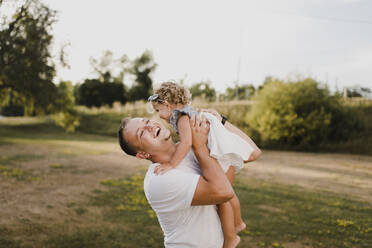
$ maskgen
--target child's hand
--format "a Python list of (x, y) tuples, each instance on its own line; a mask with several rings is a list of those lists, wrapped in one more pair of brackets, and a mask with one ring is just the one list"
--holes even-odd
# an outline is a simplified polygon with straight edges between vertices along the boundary
[(160, 175), (164, 174), (168, 171), (175, 168), (172, 165), (168, 163), (162, 163), (162, 164), (156, 167), (154, 171), (155, 174), (157, 175), (161, 174)]

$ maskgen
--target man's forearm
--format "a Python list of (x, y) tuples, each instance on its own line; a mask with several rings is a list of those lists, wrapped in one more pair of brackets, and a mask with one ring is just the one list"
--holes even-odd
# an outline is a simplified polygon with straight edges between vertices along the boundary
[(234, 194), (231, 185), (217, 160), (209, 156), (209, 151), (207, 147), (208, 146), (204, 146), (194, 150), (195, 155), (199, 163), (202, 170), (202, 176), (215, 190), (220, 192), (230, 194), (228, 193)]

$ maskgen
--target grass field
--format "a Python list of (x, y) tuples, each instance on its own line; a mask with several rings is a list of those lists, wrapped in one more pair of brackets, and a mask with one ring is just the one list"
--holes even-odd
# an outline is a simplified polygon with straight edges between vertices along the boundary
[[(77, 133), (68, 135), (45, 118), (13, 118), (0, 120), (0, 248), (29, 247), (27, 248), (71, 248), (162, 247), (162, 233), (154, 213), (147, 203), (143, 193), (143, 176), (149, 163), (122, 154), (114, 136), (118, 123), (123, 116), (114, 112), (88, 112), (83, 116), (82, 125)], [(372, 247), (372, 156), (342, 154), (291, 152), (264, 150), (262, 158), (246, 166), (237, 178), (235, 188), (237, 194), (241, 201), (243, 217), (249, 227), (241, 235), (242, 241), (239, 247), (360, 247), (367, 248)]]

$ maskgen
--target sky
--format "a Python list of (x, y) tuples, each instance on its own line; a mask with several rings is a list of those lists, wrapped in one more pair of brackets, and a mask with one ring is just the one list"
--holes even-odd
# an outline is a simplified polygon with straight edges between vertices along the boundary
[(42, 0), (50, 7), (58, 11), (58, 21), (54, 27), (55, 42), (54, 47), (56, 51), (64, 44), (69, 43), (66, 49), (70, 69), (58, 67), (57, 80), (70, 80), (75, 83), (87, 78), (95, 76), (89, 62), (90, 57), (99, 58), (105, 50), (111, 50), (116, 58), (126, 53), (131, 60), (138, 57), (147, 49), (151, 51), (158, 66), (153, 76), (155, 85), (164, 81), (184, 79), (188, 85), (204, 80), (210, 80), (213, 87), (222, 92), (226, 87), (233, 86), (234, 83), (260, 85), (266, 76), (272, 76), (284, 79), (292, 79), (300, 75), (304, 77), (310, 76), (323, 83), (327, 83), (331, 89), (349, 87), (357, 85), (372, 88), (372, 0), (231, 0), (227, 1), (191, 0), (184, 1), (172, 0), (115, 0), (96, 1), (56, 0)]

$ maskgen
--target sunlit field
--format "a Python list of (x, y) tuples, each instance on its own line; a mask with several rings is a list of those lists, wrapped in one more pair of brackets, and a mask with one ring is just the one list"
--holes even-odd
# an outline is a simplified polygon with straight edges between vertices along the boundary
[[(155, 214), (147, 203), (143, 191), (143, 177), (149, 163), (122, 154), (115, 136), (120, 120), (125, 116), (149, 116), (145, 104), (117, 106), (112, 109), (81, 109), (81, 125), (76, 133), (67, 134), (46, 117), (32, 118), (0, 118), (0, 248), (28, 247), (69, 248), (163, 247), (163, 236)], [(324, 153), (282, 151), (265, 149), (262, 157), (257, 161), (247, 165), (237, 177), (235, 190), (241, 202), (243, 217), (248, 227), (241, 235), (242, 241), (239, 247), (359, 247), (368, 248), (372, 246), (372, 157), (335, 151)], [(232, 122), (248, 129), (240, 118), (250, 107), (250, 103), (236, 103), (234, 109), (222, 104), (213, 106), (229, 117)], [(346, 145), (340, 144), (338, 149), (344, 149)], [(199, 107), (212, 107), (205, 103)]]

